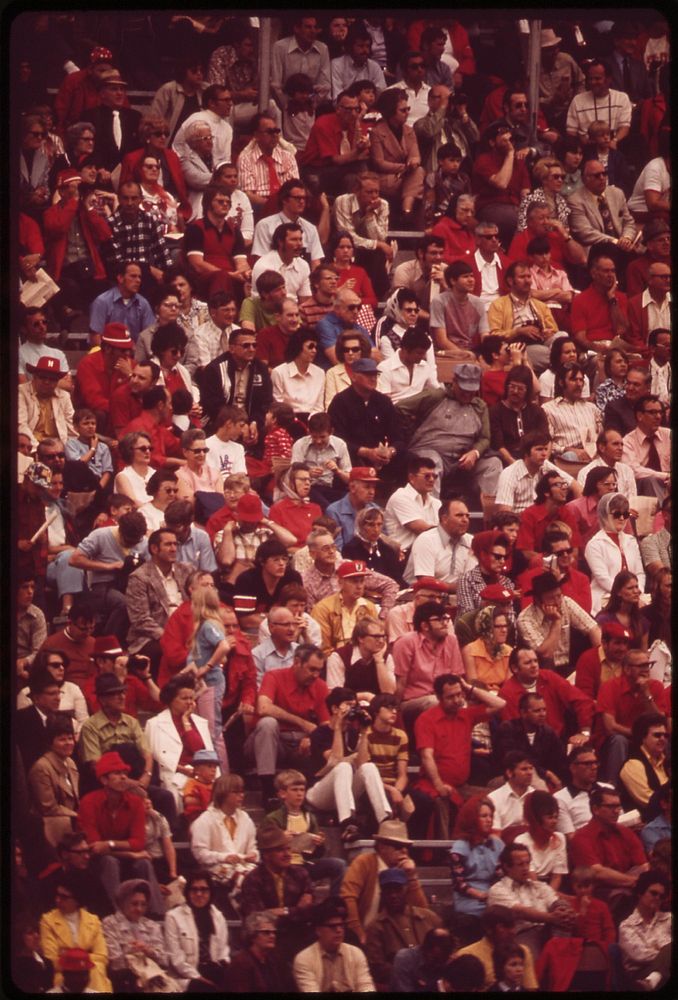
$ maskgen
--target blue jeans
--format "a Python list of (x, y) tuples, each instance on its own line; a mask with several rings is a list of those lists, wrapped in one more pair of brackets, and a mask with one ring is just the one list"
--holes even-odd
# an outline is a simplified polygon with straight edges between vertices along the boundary
[(327, 877), (330, 881), (330, 896), (338, 896), (346, 868), (346, 863), (343, 859), (330, 857), (326, 857), (315, 861), (306, 862), (304, 866), (307, 870), (312, 881), (317, 881)]

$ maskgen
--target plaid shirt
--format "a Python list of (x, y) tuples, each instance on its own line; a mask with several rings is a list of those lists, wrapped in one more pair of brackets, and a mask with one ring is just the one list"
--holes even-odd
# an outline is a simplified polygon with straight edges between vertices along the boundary
[(154, 266), (162, 269), (171, 266), (171, 255), (162, 233), (162, 226), (148, 213), (141, 210), (134, 222), (128, 223), (124, 221), (119, 211), (115, 212), (109, 221), (109, 225), (112, 235), (111, 245), (113, 262), (117, 264), (127, 261)]
[[(488, 584), (482, 575), (480, 567), (476, 567), (462, 574), (457, 580), (457, 614), (461, 615), (468, 612), (480, 609), (481, 605), (480, 593)], [(514, 586), (511, 580), (502, 574), (498, 580), (499, 585), (508, 590), (512, 591)], [(507, 613), (509, 624), (515, 624), (515, 614), (512, 604)]]

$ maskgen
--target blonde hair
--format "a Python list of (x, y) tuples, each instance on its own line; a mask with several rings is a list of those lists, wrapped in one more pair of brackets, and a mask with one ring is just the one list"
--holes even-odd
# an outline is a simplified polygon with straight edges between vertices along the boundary
[(196, 636), (204, 622), (211, 621), (223, 632), (223, 623), (221, 617), (220, 601), (217, 591), (210, 587), (200, 588), (193, 591), (191, 598), (191, 606), (193, 618), (193, 631), (191, 639), (191, 651), (195, 656), (196, 648)]
[(274, 780), (274, 785), (277, 791), (285, 789), (293, 785), (307, 785), (307, 780), (303, 773), (294, 769), (289, 769), (278, 772)]
[(231, 792), (238, 792), (244, 790), (244, 781), (242, 777), (236, 774), (232, 773), (228, 775), (223, 775), (215, 780), (212, 791), (212, 804), (217, 808), (221, 808)]
[(532, 169), (533, 179), (541, 185), (546, 178), (553, 167), (560, 167), (563, 169), (559, 161), (551, 157), (539, 159), (534, 165)]
[(602, 120), (593, 120), (588, 126), (588, 135), (591, 140), (594, 136), (601, 135), (605, 132), (611, 133), (611, 129), (609, 124)]

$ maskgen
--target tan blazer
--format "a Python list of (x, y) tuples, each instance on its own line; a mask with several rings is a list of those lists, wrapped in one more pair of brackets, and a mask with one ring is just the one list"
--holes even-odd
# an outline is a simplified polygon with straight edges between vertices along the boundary
[[(608, 241), (609, 237), (605, 234), (603, 223), (596, 197), (583, 186), (571, 195), (568, 201), (571, 209), (570, 228), (573, 237), (585, 247), (589, 247), (597, 243)], [(608, 185), (604, 192), (609, 209), (617, 238), (622, 237), (633, 239), (638, 229), (628, 208), (625, 196), (619, 188), (613, 185)]]
[(36, 761), (29, 773), (28, 778), (32, 809), (43, 818), (45, 836), (49, 843), (55, 846), (64, 834), (72, 830), (71, 818), (77, 816), (79, 793), (79, 777), (77, 767), (71, 758), (63, 760), (50, 750)]
[[(18, 432), (26, 434), (30, 439), (33, 446), (37, 446), (38, 441), (33, 432), (40, 418), (40, 407), (31, 381), (18, 386)], [(75, 436), (73, 421), (74, 410), (70, 395), (67, 391), (57, 388), (52, 401), (52, 406), (58, 437), (64, 444), (69, 436)]]
[[(126, 601), (130, 624), (128, 635), (128, 645), (130, 654), (137, 652), (151, 639), (159, 639), (170, 615), (170, 607), (166, 591), (155, 565), (149, 560), (131, 574), (128, 581), (126, 593)], [(186, 580), (194, 568), (187, 563), (175, 562), (174, 567), (174, 575), (180, 591), (186, 596)]]

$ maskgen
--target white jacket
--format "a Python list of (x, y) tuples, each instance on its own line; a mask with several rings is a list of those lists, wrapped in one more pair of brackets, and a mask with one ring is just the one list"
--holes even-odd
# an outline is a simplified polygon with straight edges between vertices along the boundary
[[(320, 945), (316, 943), (301, 951), (295, 958), (293, 965), (293, 972), (299, 993), (317, 993), (322, 991), (323, 965)], [(350, 983), (351, 992), (375, 992), (376, 988), (370, 974), (366, 957), (360, 948), (344, 943), (340, 946), (344, 961), (344, 967), (346, 975)]]
[(225, 816), (221, 809), (211, 805), (192, 824), (190, 830), (191, 851), (200, 865), (210, 869), (224, 862), (225, 855), (234, 854), (242, 856), (252, 853), (256, 855), (255, 861), (259, 862), (259, 854), (256, 844), (256, 827), (247, 813), (241, 809), (237, 809), (234, 814), (236, 825), (235, 837), (232, 838), (224, 821)]
[[(151, 754), (159, 766), (161, 784), (174, 794), (178, 810), (184, 809), (181, 791), (187, 780), (187, 776), (176, 771), (183, 748), (181, 740), (168, 708), (147, 721), (145, 728), (145, 734)], [(208, 722), (200, 716), (193, 714), (192, 719), (203, 741), (205, 749), (214, 750)]]
[[(180, 984), (184, 990), (189, 980), (199, 978), (200, 974), (198, 969), (199, 953), (199, 937), (192, 911), (186, 902), (169, 910), (165, 916), (164, 929), (166, 946), (172, 969), (181, 979)], [(210, 960), (217, 962), (223, 960), (227, 962), (231, 959), (228, 938), (228, 928), (223, 914), (212, 904), (210, 908), (215, 931), (210, 938)]]
[[(592, 616), (595, 616), (609, 597), (613, 581), (622, 568), (621, 550), (602, 528), (590, 539), (585, 548), (584, 557), (591, 571)], [(638, 543), (634, 536), (621, 532), (619, 538), (629, 571), (637, 575), (641, 593), (645, 587), (645, 574)]]

